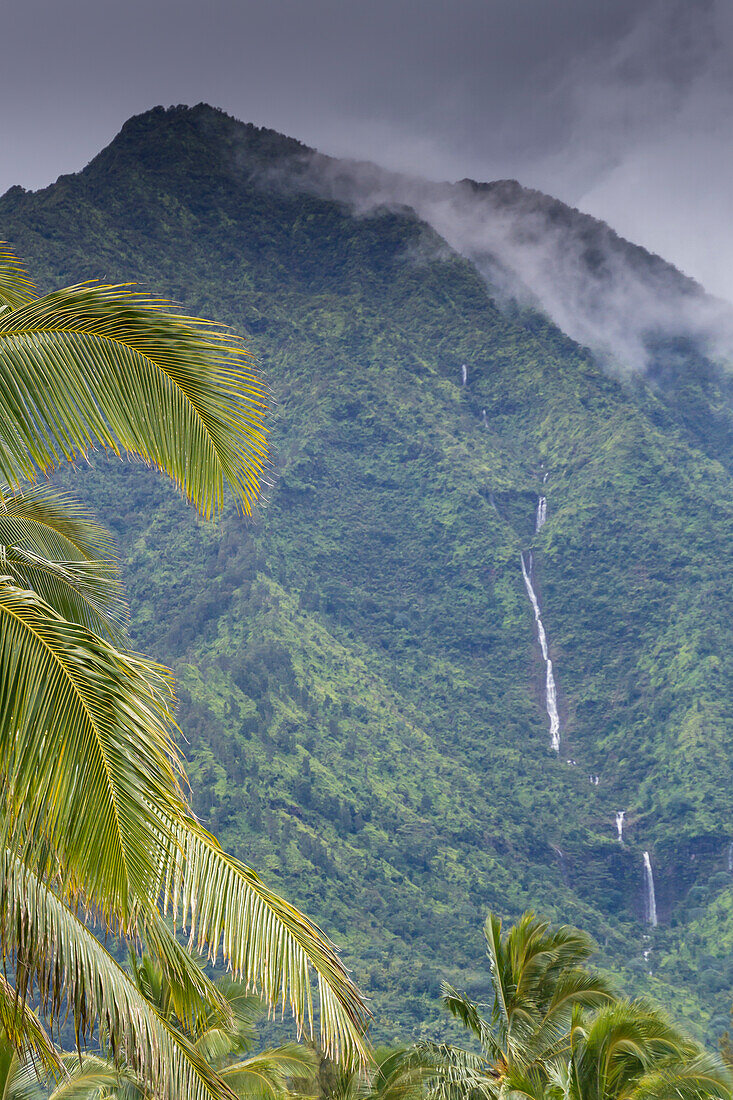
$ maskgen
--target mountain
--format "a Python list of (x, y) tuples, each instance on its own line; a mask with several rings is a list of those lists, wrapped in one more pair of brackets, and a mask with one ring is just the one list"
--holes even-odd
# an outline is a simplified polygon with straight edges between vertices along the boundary
[[(488, 986), (479, 929), (489, 906), (512, 920), (526, 907), (587, 928), (600, 942), (603, 962), (633, 991), (651, 991), (711, 1040), (727, 1026), (733, 980), (732, 799), (733, 660), (728, 592), (733, 561), (733, 461), (730, 381), (701, 329), (720, 309), (672, 268), (556, 201), (508, 184), (488, 186), (491, 203), (471, 216), (492, 233), (472, 251), (473, 230), (452, 230), (407, 194), (359, 207), (312, 178), (313, 154), (304, 145), (202, 106), (152, 110), (133, 119), (84, 170), (34, 194), (14, 187), (0, 199), (0, 229), (45, 288), (89, 278), (140, 282), (195, 313), (228, 322), (246, 337), (276, 396), (272, 485), (253, 524), (228, 513), (215, 525), (201, 524), (158, 476), (131, 464), (103, 460), (63, 481), (92, 503), (118, 537), (132, 610), (134, 644), (175, 667), (195, 807), (224, 843), (324, 925), (374, 1005), (374, 1036), (386, 1040), (447, 1031), (436, 1000), (442, 978), (479, 996)], [(674, 286), (678, 301), (695, 300), (695, 324), (643, 325), (629, 300), (608, 302), (629, 331), (643, 332), (643, 363), (617, 361), (576, 341), (553, 321), (544, 279), (513, 300), (499, 277), (517, 251), (492, 252), (487, 242), (511, 240), (492, 223), (497, 203), (513, 210), (512, 233), (525, 240), (550, 214), (556, 239), (595, 241), (584, 261), (601, 273), (613, 240), (613, 285), (645, 286), (645, 313)], [(545, 666), (522, 568), (529, 556), (557, 687), (561, 752), (550, 747)], [(659, 926), (646, 921), (644, 851), (653, 867)], [(546, 522), (536, 531), (539, 498), (546, 498)], [(450, 194), (488, 190), (465, 182)], [(625, 814), (622, 845), (615, 824)]]

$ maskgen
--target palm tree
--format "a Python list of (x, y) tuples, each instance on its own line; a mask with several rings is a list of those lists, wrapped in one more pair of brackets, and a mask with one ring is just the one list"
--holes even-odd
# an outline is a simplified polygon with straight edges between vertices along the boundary
[(415, 1053), (435, 1065), (431, 1089), (432, 1095), (447, 1097), (474, 1095), (494, 1096), (507, 1091), (508, 1083), (519, 1077), (535, 1081), (540, 1090), (547, 1078), (548, 1068), (567, 1047), (574, 1009), (593, 1007), (609, 1002), (613, 996), (603, 978), (587, 970), (587, 964), (596, 947), (588, 935), (570, 926), (553, 927), (529, 911), (503, 936), (501, 920), (491, 912), (483, 925), (493, 990), (492, 1004), (481, 1004), (443, 984), (443, 1006), (478, 1040), (481, 1055), (447, 1044), (421, 1043)]
[(335, 1063), (321, 1051), (317, 1053), (317, 1072), (304, 1079), (292, 1081), (293, 1089), (300, 1100), (421, 1100), (432, 1069), (423, 1058), (417, 1057), (414, 1048), (403, 1047), (395, 1049), (381, 1048), (372, 1052), (372, 1058), (366, 1066), (349, 1066)]
[[(250, 868), (227, 854), (196, 820), (185, 797), (185, 771), (174, 740), (173, 689), (169, 670), (128, 651), (123, 609), (108, 537), (68, 500), (33, 482), (60, 464), (79, 462), (95, 445), (119, 455), (127, 451), (168, 475), (205, 518), (216, 514), (228, 489), (241, 512), (250, 513), (257, 502), (267, 464), (266, 430), (267, 390), (237, 338), (206, 321), (181, 316), (128, 287), (82, 284), (39, 297), (15, 256), (3, 247), (0, 252), (0, 762), (1, 815), (0, 938), (3, 960), (14, 969), (18, 1005), (35, 988), (42, 1011), (54, 1017), (66, 1006), (79, 1036), (97, 1027), (101, 1039), (134, 1073), (164, 1096), (203, 1100), (222, 1095), (222, 1086), (205, 1061), (146, 999), (84, 922), (89, 916), (126, 939), (141, 938), (176, 988), (178, 1018), (194, 1020), (215, 1009), (226, 1022), (230, 1007), (170, 931), (169, 918), (189, 930), (190, 944), (214, 960), (220, 952), (235, 976), (258, 990), (270, 1005), (291, 1006), (299, 1033), (314, 1034), (314, 987), (320, 994), (320, 1042), (336, 1058), (363, 1060), (365, 1008), (332, 946), (318, 927), (264, 885)], [(17, 1014), (9, 1034), (22, 1057), (34, 1047), (24, 1016)]]
[[(683, 1100), (730, 1100), (732, 1080), (729, 1073), (719, 1058), (708, 1053), (670, 1024), (655, 1007), (643, 1000), (617, 1002), (589, 1015), (576, 1010), (571, 1027), (569, 1057), (554, 1066), (546, 1092), (547, 1100)], [(516, 1081), (518, 1094), (524, 1091)]]
[[(229, 1018), (223, 1022), (217, 1012), (212, 1011), (200, 1018), (185, 1037), (221, 1082), (240, 1100), (278, 1100), (288, 1094), (291, 1079), (311, 1080), (315, 1072), (315, 1059), (310, 1048), (303, 1044), (291, 1044), (255, 1053), (251, 1049), (256, 1039), (255, 1024), (263, 1012), (263, 1001), (239, 983), (221, 979), (216, 986), (230, 1010)], [(59, 1083), (50, 1096), (50, 1100), (144, 1100), (149, 1093), (141, 1079), (128, 1067), (98, 1056), (73, 1054), (64, 1056)], [(177, 1014), (178, 994), (160, 965), (148, 955), (138, 960), (131, 952), (131, 976), (140, 993), (169, 1025), (183, 1034), (189, 1030)]]

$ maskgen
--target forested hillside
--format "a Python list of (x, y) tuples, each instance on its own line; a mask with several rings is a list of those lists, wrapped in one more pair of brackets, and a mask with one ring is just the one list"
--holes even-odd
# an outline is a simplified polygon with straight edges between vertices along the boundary
[[(15, 187), (0, 199), (0, 230), (45, 288), (96, 277), (112, 282), (137, 280), (195, 313), (218, 317), (245, 335), (277, 399), (271, 490), (253, 525), (230, 513), (216, 526), (204, 526), (152, 473), (101, 457), (74, 489), (90, 500), (120, 541), (136, 646), (175, 667), (195, 806), (224, 843), (318, 920), (339, 945), (373, 1006), (378, 1039), (439, 1032), (445, 1026), (436, 1002), (440, 980), (482, 992), (480, 925), (489, 906), (513, 919), (529, 906), (589, 929), (633, 990), (651, 989), (710, 1038), (726, 1028), (733, 984), (732, 797), (733, 663), (727, 594), (733, 565), (733, 469), (726, 381), (691, 347), (658, 348), (653, 379), (621, 382), (537, 312), (500, 310), (475, 266), (435, 244), (433, 232), (408, 210), (359, 217), (334, 200), (268, 184), (268, 169), (305, 150), (298, 143), (200, 106), (139, 115), (85, 170), (35, 194)], [(557, 684), (561, 748), (552, 752), (545, 703), (546, 672), (519, 558), (524, 550), (539, 600)], [(644, 850), (654, 869), (659, 927), (645, 922)], [(547, 497), (547, 522), (536, 532), (538, 497)], [(618, 811), (626, 813), (622, 845), (615, 826)]]

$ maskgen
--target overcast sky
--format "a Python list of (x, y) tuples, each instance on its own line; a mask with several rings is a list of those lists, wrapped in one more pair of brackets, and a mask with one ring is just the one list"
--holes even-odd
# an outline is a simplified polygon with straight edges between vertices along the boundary
[(113, 137), (127, 117), (158, 104), (209, 102), (242, 119), (276, 128), (329, 153), (359, 157), (435, 178), (513, 178), (554, 194), (608, 221), (624, 235), (663, 254), (714, 292), (733, 298), (733, 0), (274, 0), (23, 0), (2, 7), (3, 62), (0, 72), (0, 193), (15, 182), (34, 189), (81, 167)]

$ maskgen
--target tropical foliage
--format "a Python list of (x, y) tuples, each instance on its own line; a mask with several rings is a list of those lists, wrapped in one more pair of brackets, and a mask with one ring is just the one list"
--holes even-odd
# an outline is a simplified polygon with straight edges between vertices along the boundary
[(491, 1076), (501, 1090), (505, 1078), (527, 1077), (546, 1082), (548, 1066), (564, 1051), (571, 1019), (576, 1009), (595, 1007), (611, 1001), (612, 995), (606, 982), (599, 976), (588, 971), (585, 965), (595, 950), (590, 936), (567, 926), (554, 928), (529, 912), (503, 936), (501, 920), (490, 912), (484, 927), (493, 996), (488, 1019), (484, 1013), (484, 1007), (448, 986), (443, 990), (443, 1002), (447, 1010), (474, 1035), (491, 1067)]
[[(230, 1094), (251, 1100), (278, 1100), (286, 1093), (292, 1079), (312, 1079), (315, 1059), (309, 1046), (294, 1044), (254, 1053), (251, 1049), (256, 1039), (255, 1024), (265, 1006), (261, 999), (247, 991), (243, 984), (225, 980), (217, 981), (217, 990), (229, 1011), (225, 1019), (218, 1013), (210, 1010), (195, 1021), (179, 1016), (176, 1007), (180, 1002), (175, 984), (171, 983), (162, 967), (149, 956), (138, 959), (131, 953), (131, 977), (139, 992), (169, 1026), (186, 1035), (191, 1046)], [(142, 1100), (152, 1092), (129, 1065), (102, 1058), (94, 1054), (64, 1056), (50, 1100)]]
[(0, 617), (0, 782), (3, 794), (0, 890), (0, 931), (3, 959), (15, 972), (17, 1003), (7, 1034), (22, 1055), (43, 1045), (38, 1018), (24, 1014), (26, 999), (35, 989), (43, 1014), (71, 1013), (77, 1037), (97, 1027), (102, 1043), (163, 1095), (201, 1097), (228, 1094), (205, 1058), (138, 989), (81, 918), (89, 917), (126, 939), (141, 937), (176, 991), (176, 1013), (186, 1023), (212, 1012), (226, 1022), (231, 1008), (171, 933), (166, 914), (190, 930), (191, 941), (215, 959), (219, 950), (233, 971), (274, 1004), (291, 1007), (299, 1030), (314, 1033), (313, 970), (320, 995), (320, 1037), (325, 1049), (348, 1060), (363, 1057), (363, 1006), (329, 941), (315, 925), (266, 887), (249, 867), (226, 854), (193, 815), (185, 794), (186, 778), (175, 738), (173, 681), (167, 669), (132, 652), (125, 633), (125, 612), (108, 536), (65, 497), (30, 482), (62, 463), (79, 463), (96, 446), (137, 457), (168, 474), (204, 517), (219, 511), (226, 487), (240, 510), (250, 514), (258, 498), (267, 459), (265, 436), (268, 391), (236, 338), (205, 321), (176, 315), (130, 288), (85, 284), (40, 297), (10, 251), (0, 251)]
[(637, 1100), (696, 1100), (706, 1097), (731, 1097), (732, 1077), (719, 1058), (707, 1053), (672, 1025), (658, 1009), (643, 1000), (623, 1001), (607, 1006), (586, 1018), (576, 1010), (571, 1028), (568, 1060), (553, 1068), (547, 1095), (554, 1100), (601, 1100), (613, 1096)]
[(478, 1040), (480, 1054), (447, 1044), (423, 1043), (417, 1047), (413, 1058), (427, 1069), (428, 1095), (435, 1100), (457, 1100), (465, 1097), (521, 1100), (731, 1100), (733, 1079), (722, 1061), (674, 1027), (655, 1006), (644, 1000), (616, 1000), (604, 981), (587, 967), (595, 946), (588, 936), (570, 927), (553, 927), (528, 912), (504, 937), (497, 917), (490, 913), (484, 928), (494, 996), (490, 1006), (482, 1006), (446, 987), (444, 1006)]
[[(246, 336), (274, 392), (272, 484), (251, 528), (225, 507), (216, 525), (191, 524), (184, 504), (154, 473), (97, 457), (82, 478), (61, 478), (117, 536), (131, 609), (133, 645), (174, 667), (194, 809), (225, 847), (332, 932), (375, 1013), (371, 1034), (381, 1044), (427, 1036), (456, 1039), (439, 1001), (443, 978), (478, 1001), (489, 998), (486, 971), (476, 967), (481, 924), (489, 907), (514, 920), (528, 907), (587, 929), (603, 947), (604, 965), (632, 995), (653, 994), (712, 1044), (726, 1027), (733, 976), (733, 883), (728, 860), (732, 815), (733, 650), (725, 595), (733, 566), (733, 493), (729, 388), (691, 348), (677, 344), (649, 378), (610, 378), (586, 352), (533, 310), (501, 310), (474, 268), (447, 253), (406, 209), (361, 218), (322, 194), (275, 186), (307, 152), (298, 143), (203, 106), (150, 111), (130, 121), (85, 170), (35, 194), (16, 187), (0, 198), (0, 226), (48, 290), (103, 272), (109, 282), (140, 281), (174, 296), (188, 313), (221, 318)], [(557, 682), (565, 752), (548, 752), (544, 674), (518, 560), (531, 545)], [(652, 854), (660, 922), (655, 930), (643, 923), (643, 850)], [(577, 227), (574, 211), (557, 205), (556, 233)], [(534, 534), (538, 494), (548, 496), (548, 523)], [(619, 845), (613, 817), (625, 809), (624, 845)]]

